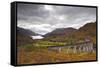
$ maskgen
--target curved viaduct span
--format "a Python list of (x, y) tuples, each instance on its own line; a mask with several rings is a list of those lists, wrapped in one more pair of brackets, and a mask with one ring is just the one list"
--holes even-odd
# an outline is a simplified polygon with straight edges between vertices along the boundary
[(66, 45), (58, 46), (48, 46), (47, 48), (52, 50), (56, 50), (58, 52), (62, 52), (63, 49), (66, 49), (66, 53), (75, 53), (88, 52), (93, 52), (94, 51), (93, 44), (92, 42), (88, 41), (89, 42), (84, 42), (70, 45)]

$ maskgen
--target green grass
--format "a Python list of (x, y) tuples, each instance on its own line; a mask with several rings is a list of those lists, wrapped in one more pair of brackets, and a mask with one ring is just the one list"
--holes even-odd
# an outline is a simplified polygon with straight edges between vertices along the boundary
[(33, 45), (38, 46), (53, 46), (58, 45), (56, 46), (62, 45), (66, 45), (66, 43), (64, 42), (56, 42), (44, 41), (38, 41), (34, 43), (33, 44)]

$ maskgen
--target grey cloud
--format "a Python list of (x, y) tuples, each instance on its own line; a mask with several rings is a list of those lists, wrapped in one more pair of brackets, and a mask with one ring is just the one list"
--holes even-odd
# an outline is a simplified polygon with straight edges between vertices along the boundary
[[(47, 33), (48, 31), (52, 31), (54, 28), (65, 27), (72, 26), (72, 24), (74, 28), (78, 28), (80, 28), (78, 27), (82, 25), (80, 24), (82, 24), (89, 21), (96, 21), (96, 8), (86, 7), (80, 7), (64, 6), (48, 5), (52, 7), (51, 8), (53, 9), (49, 10), (50, 7), (46, 7), (48, 8), (48, 11), (45, 7), (45, 5), (29, 4), (18, 4), (18, 12), (17, 10), (18, 14), (17, 16), (18, 20), (18, 25), (20, 25), (20, 27), (27, 28), (29, 28), (27, 24), (28, 23), (33, 27), (31, 27), (31, 29), (36, 31), (37, 32), (42, 33), (40, 34)], [(46, 24), (50, 25), (49, 28), (44, 28), (49, 26), (44, 26), (41, 24)], [(42, 27), (39, 26), (35, 27), (37, 26), (32, 26), (33, 25), (41, 25)], [(80, 25), (79, 26), (78, 26), (76, 27), (76, 25)]]
[[(48, 13), (50, 12), (43, 10), (44, 9), (43, 5), (29, 4), (18, 4), (18, 16), (17, 16), (19, 20), (23, 19), (21, 20), (30, 19), (30, 17), (33, 17), (31, 16), (36, 17), (46, 18)], [(34, 20), (35, 20), (35, 19), (34, 18)]]

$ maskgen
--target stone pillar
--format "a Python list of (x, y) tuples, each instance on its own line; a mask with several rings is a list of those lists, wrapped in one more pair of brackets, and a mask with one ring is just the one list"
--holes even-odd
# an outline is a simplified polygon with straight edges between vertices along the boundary
[(58, 48), (58, 52), (60, 53), (62, 49), (63, 48)]
[(78, 47), (74, 46), (73, 51), (73, 53), (77, 53), (77, 49), (76, 48)]
[(78, 48), (80, 54), (81, 51), (82, 53), (82, 46), (79, 46), (79, 50)]
[(86, 51), (86, 47), (84, 45), (83, 47), (83, 52), (85, 52)]
[(92, 50), (92, 46), (90, 44), (89, 48), (89, 52), (93, 51)]
[(93, 45), (94, 44), (90, 43), (88, 45), (88, 52), (92, 52), (93, 50)]
[(91, 52), (92, 52), (94, 48), (93, 47), (93, 43), (90, 44), (91, 48)]
[(90, 46), (86, 46), (86, 51), (89, 52), (90, 50)]
[(69, 53), (70, 47), (71, 46), (67, 47), (67, 53)]
[(94, 50), (93, 45), (91, 45), (90, 49), (91, 47), (91, 52), (95, 51)]

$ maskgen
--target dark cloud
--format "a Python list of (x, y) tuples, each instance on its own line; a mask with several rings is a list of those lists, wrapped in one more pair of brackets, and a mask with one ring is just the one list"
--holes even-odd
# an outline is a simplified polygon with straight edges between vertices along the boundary
[(48, 13), (49, 12), (44, 10), (43, 11), (44, 7), (43, 5), (29, 4), (18, 4), (18, 18), (19, 20), (23, 19), (21, 20), (30, 19), (30, 17), (37, 17), (46, 18)]
[(67, 6), (63, 6), (49, 5), (29, 4), (20, 4), (22, 3), (18, 4), (18, 12), (17, 10), (18, 14), (17, 16), (18, 20), (18, 26), (25, 28), (30, 29), (38, 33), (43, 34), (44, 34), (53, 30), (56, 28), (60, 28), (61, 26), (61, 28), (70, 27), (78, 28), (87, 23), (88, 22), (92, 21), (96, 21), (96, 8), (86, 7), (81, 7)]
[(58, 6), (54, 8), (56, 8), (56, 11), (60, 11), (57, 13), (62, 15), (63, 14), (75, 15), (73, 14), (77, 15), (76, 14), (78, 15), (85, 14), (83, 13), (88, 14), (95, 14), (96, 13), (96, 9), (85, 7), (80, 7), (68, 6), (61, 6), (63, 7)]

